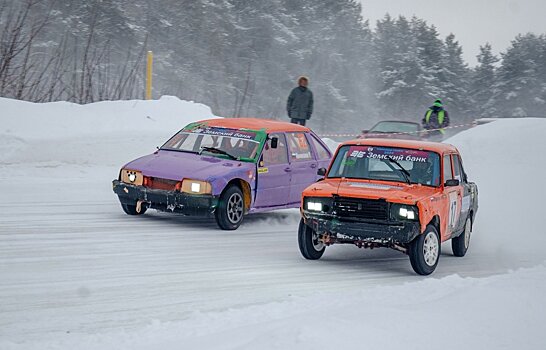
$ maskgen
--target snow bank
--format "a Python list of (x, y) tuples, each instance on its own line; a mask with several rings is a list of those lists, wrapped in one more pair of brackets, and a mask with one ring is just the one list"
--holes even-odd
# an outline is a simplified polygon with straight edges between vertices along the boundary
[(0, 165), (32, 164), (41, 167), (58, 167), (64, 165), (99, 166), (120, 166), (130, 159), (153, 152), (155, 146), (159, 146), (177, 131), (190, 122), (214, 117), (209, 107), (189, 101), (184, 101), (172, 96), (164, 96), (158, 100), (149, 100), (106, 101), (83, 105), (65, 102), (57, 102), (40, 104), (0, 98)]
[(338, 142), (329, 138), (322, 138), (322, 139), (328, 147), (334, 154), (338, 147), (340, 143), (341, 142)]
[(543, 218), (545, 208), (546, 188), (543, 183), (546, 172), (546, 119), (526, 118), (499, 120), (492, 123), (475, 127), (446, 140), (458, 147), (463, 157), (463, 163), (470, 180), (477, 182), (479, 189), (479, 211), (473, 237), (472, 249), (495, 257), (495, 264), (508, 268), (516, 266), (531, 266), (546, 260), (546, 231)]
[(173, 133), (188, 123), (200, 119), (212, 118), (213, 114), (208, 106), (188, 101), (184, 101), (172, 96), (164, 96), (157, 100), (146, 101), (142, 100), (106, 101), (82, 105), (67, 102), (37, 103), (26, 102), (10, 99), (0, 98), (1, 113), (0, 118), (0, 136), (13, 135), (26, 140), (31, 139), (48, 139), (73, 138), (105, 134), (119, 134), (144, 131), (164, 133), (166, 131)]

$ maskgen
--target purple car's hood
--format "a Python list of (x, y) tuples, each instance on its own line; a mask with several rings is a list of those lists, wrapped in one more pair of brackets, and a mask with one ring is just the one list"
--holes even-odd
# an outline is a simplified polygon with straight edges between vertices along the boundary
[(137, 159), (128, 163), (123, 167), (133, 170), (137, 170), (142, 172), (144, 176), (154, 177), (173, 180), (180, 180), (187, 178), (198, 180), (208, 180), (219, 178), (231, 177), (255, 168), (255, 164), (246, 162), (236, 161), (223, 159), (211, 156), (207, 156), (191, 153), (172, 151), (160, 150), (157, 152)]

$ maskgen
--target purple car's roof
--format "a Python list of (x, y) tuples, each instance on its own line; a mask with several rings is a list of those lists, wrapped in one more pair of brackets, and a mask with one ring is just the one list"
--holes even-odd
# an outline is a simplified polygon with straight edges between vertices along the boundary
[(251, 118), (219, 118), (215, 119), (203, 120), (199, 122), (206, 123), (208, 126), (215, 127), (237, 129), (247, 129), (258, 130), (265, 129), (266, 132), (307, 132), (311, 130), (307, 127), (291, 123), (267, 119)]

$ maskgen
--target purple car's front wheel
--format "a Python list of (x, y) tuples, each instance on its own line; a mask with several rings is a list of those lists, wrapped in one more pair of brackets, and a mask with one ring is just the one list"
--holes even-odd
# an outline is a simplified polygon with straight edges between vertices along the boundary
[(242, 222), (244, 214), (244, 202), (242, 190), (237, 186), (231, 185), (221, 195), (215, 214), (216, 220), (219, 227), (224, 230), (234, 230), (238, 228)]

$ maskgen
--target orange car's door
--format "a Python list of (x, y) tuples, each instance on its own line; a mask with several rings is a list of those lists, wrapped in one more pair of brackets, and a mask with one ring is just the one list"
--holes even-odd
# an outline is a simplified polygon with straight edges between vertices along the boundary
[(460, 193), (460, 198), (461, 202), (459, 218), (457, 227), (455, 232), (460, 232), (463, 230), (469, 213), (471, 200), (471, 190), (466, 178), (463, 168), (461, 159), (458, 154), (453, 154), (452, 157), (453, 166), (454, 178), (460, 181), (460, 187), (459, 185)]
[[(459, 186), (444, 186), (444, 195), (446, 195), (448, 204), (447, 221), (445, 236), (447, 238), (452, 236), (452, 234), (457, 232), (459, 225), (460, 216), (462, 200), (462, 188), (459, 184)], [(443, 158), (443, 166), (444, 184), (449, 180), (454, 179), (452, 160), (450, 155), (445, 155)]]

